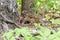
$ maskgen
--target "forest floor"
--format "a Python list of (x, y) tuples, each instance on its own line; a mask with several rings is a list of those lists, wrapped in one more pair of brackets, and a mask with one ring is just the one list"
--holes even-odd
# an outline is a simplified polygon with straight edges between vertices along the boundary
[[(38, 27), (35, 27), (36, 24), (38, 24), (37, 26), (41, 26), (45, 28), (52, 29), (52, 30), (55, 30), (56, 32), (57, 28), (59, 28), (60, 27), (60, 13), (58, 12), (59, 11), (54, 9), (53, 10), (48, 10), (48, 11), (46, 11), (43, 9), (35, 13), (35, 12), (32, 13), (32, 12), (29, 12), (25, 10), (22, 13), (20, 12), (20, 14), (18, 15), (18, 12), (15, 11), (15, 12), (13, 12), (14, 10), (17, 10), (17, 8), (15, 8), (16, 6), (15, 6), (15, 3), (10, 3), (10, 5), (9, 5), (9, 2), (6, 1), (7, 3), (6, 4), (4, 3), (4, 5), (0, 5), (1, 7), (0, 7), (0, 33), (9, 31), (10, 29), (15, 29), (15, 28), (28, 28), (29, 30), (32, 30), (34, 32), (33, 34), (35, 36), (36, 34), (34, 34), (36, 31), (40, 29)], [(23, 39), (23, 36), (20, 35), (21, 37), (17, 38), (17, 40), (25, 40)], [(12, 4), (13, 6), (11, 6), (11, 8), (13, 8), (13, 9), (10, 9), (10, 5)], [(22, 33), (24, 32), (24, 29)], [(0, 40), (3, 40), (0, 38)], [(4, 0), (3, 2), (5, 2)], [(21, 31), (21, 30), (18, 30)], [(22, 13), (24, 13), (22, 14)], [(13, 5), (14, 4), (14, 5)], [(7, 5), (8, 5), (8, 6)], [(15, 8), (15, 9), (14, 9)], [(13, 10), (13, 11), (12, 10)], [(18, 17), (19, 16), (19, 17)], [(35, 24), (36, 23), (36, 24)], [(34, 24), (35, 24), (35, 25)], [(1, 36), (1, 35), (0, 35)]]

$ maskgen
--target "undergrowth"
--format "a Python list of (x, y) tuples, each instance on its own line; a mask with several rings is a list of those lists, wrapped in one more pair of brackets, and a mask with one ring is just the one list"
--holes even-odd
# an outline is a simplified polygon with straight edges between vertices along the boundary
[(60, 6), (59, 2), (60, 2), (59, 0), (35, 0), (34, 3), (34, 8), (35, 12), (38, 11), (40, 11), (42, 9), (47, 11), (52, 10), (59, 10), (60, 11), (59, 7), (60, 9), (59, 5)]
[[(23, 40), (60, 40), (60, 28), (57, 28), (57, 31), (54, 31), (44, 27), (40, 26), (40, 24), (34, 23), (35, 27), (38, 27), (40, 29), (35, 31), (37, 32), (27, 29), (29, 28), (16, 28), (13, 30), (9, 30), (9, 32), (4, 33), (2, 37), (5, 39), (3, 40), (16, 40), (16, 37), (22, 37), (25, 39)], [(35, 36), (34, 35), (35, 33), (39, 34)], [(32, 33), (33, 33), (33, 34), (32, 35)], [(21, 35), (22, 35), (23, 36), (21, 36)]]

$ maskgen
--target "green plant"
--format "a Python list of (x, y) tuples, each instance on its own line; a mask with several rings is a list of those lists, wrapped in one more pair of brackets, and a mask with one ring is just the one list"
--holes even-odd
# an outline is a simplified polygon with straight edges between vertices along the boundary
[(40, 10), (40, 6), (41, 8), (44, 4), (45, 0), (35, 0), (34, 3), (34, 12), (39, 12)]
[(52, 20), (52, 24), (60, 24), (60, 20), (58, 19), (52, 19), (51, 22)]
[(41, 10), (40, 8), (42, 8), (43, 9), (44, 7), (44, 10), (48, 11), (49, 10), (56, 10), (54, 9), (60, 10), (59, 7), (60, 9), (59, 5), (60, 7), (59, 1), (57, 0), (35, 0), (34, 3), (34, 11), (36, 12), (37, 10), (37, 12)]
[(9, 32), (3, 34), (5, 35), (1, 36), (5, 39), (3, 40), (17, 40), (15, 39), (16, 35), (18, 38), (20, 35), (20, 34), (24, 36), (26, 36), (30, 34), (29, 32), (30, 31), (25, 28), (20, 28), (22, 29), (17, 28), (14, 30), (9, 30)]
[[(40, 25), (35, 23), (36, 28), (37, 26), (41, 29), (39, 30), (38, 31), (38, 32), (40, 35), (36, 37), (40, 38), (40, 40), (59, 40), (60, 38), (60, 28), (57, 28), (58, 31), (57, 32), (49, 29), (47, 28), (45, 28), (41, 26)], [(52, 35), (51, 33), (52, 31)]]
[(36, 33), (40, 34), (35, 36), (31, 34), (32, 30), (30, 30), (27, 28), (17, 28), (13, 30), (11, 30), (8, 32), (4, 33), (2, 37), (5, 39), (3, 40), (17, 40), (15, 39), (17, 35), (19, 37), (21, 35), (22, 35), (24, 39), (25, 40), (60, 40), (60, 28), (57, 28), (57, 32), (44, 27), (40, 26), (40, 24), (34, 23), (35, 27), (38, 27), (40, 29), (36, 31), (38, 32)]

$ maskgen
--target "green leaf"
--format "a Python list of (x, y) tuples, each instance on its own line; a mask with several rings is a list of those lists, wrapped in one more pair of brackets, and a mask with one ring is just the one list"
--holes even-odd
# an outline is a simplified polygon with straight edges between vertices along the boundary
[(50, 19), (51, 17), (50, 16), (46, 16), (46, 19)]
[(27, 40), (31, 40), (32, 39), (32, 35), (27, 35), (23, 37), (25, 38), (23, 39)]
[(52, 40), (60, 40), (60, 38), (56, 37), (56, 38)]
[(60, 24), (60, 20), (58, 19), (52, 19), (51, 22), (52, 20), (52, 24)]
[(57, 37), (53, 34), (54, 35), (51, 35), (47, 38), (50, 40), (52, 40), (56, 38)]
[(39, 31), (37, 32), (41, 34), (40, 35), (44, 37), (45, 36), (49, 36), (51, 31), (52, 30), (50, 30), (46, 28), (41, 27)]
[(34, 26), (39, 28), (43, 27), (39, 24), (37, 23), (34, 23)]
[(14, 31), (16, 36), (20, 36), (20, 31), (21, 29), (20, 28), (16, 28)]
[(30, 30), (29, 30), (26, 28), (21, 28), (20, 33), (24, 36), (30, 35)]
[(11, 37), (9, 40), (16, 40), (15, 37)]
[(8, 40), (14, 35), (13, 32), (15, 31), (11, 30), (8, 30), (10, 31), (5, 34), (7, 35), (5, 35)]

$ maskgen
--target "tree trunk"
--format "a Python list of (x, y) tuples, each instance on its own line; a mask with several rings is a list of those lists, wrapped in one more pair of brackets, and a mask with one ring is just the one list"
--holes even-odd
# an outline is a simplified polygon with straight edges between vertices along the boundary
[[(28, 13), (28, 14), (32, 14), (33, 12), (33, 6), (34, 0), (22, 0), (22, 14), (24, 14), (26, 15)], [(25, 14), (25, 13), (26, 13), (26, 14)]]
[(39, 16), (34, 13), (34, 8), (33, 10), (34, 6), (34, 0), (22, 0), (22, 11), (21, 15), (24, 17), (24, 21), (26, 22), (23, 22), (29, 24), (30, 23), (31, 24), (39, 22)]
[(20, 22), (17, 22), (17, 18), (19, 18), (19, 14), (18, 13), (16, 0), (0, 0), (0, 32), (5, 31), (5, 32), (9, 30), (10, 28), (14, 28), (16, 25), (16, 27), (20, 25), (17, 24)]

